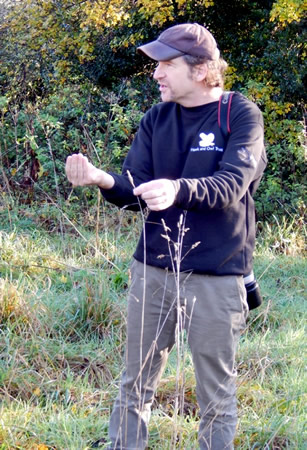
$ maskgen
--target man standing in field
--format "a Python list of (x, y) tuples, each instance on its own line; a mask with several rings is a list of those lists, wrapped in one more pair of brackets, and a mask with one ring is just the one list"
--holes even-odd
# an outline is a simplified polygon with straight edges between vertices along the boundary
[[(252, 196), (257, 188), (266, 163), (263, 136), (263, 119), (257, 106), (238, 93), (233, 95), (231, 108), (229, 137), (224, 138), (218, 123), (219, 100), (223, 92), (223, 77), (227, 64), (221, 58), (214, 38), (206, 28), (197, 24), (181, 24), (165, 30), (157, 40), (141, 46), (138, 50), (158, 62), (153, 76), (159, 86), (162, 102), (151, 108), (145, 115), (123, 166), (122, 174), (107, 173), (95, 167), (81, 154), (68, 157), (66, 167), (67, 177), (75, 186), (98, 185), (107, 200), (119, 206), (137, 210), (139, 206), (137, 196), (143, 207), (148, 207), (149, 213), (131, 265), (131, 282), (128, 301), (126, 366), (122, 376), (120, 389), (110, 420), (109, 434), (113, 449), (145, 449), (148, 438), (148, 424), (152, 402), (169, 353), (175, 343), (175, 331), (178, 326), (186, 329), (194, 365), (201, 418), (199, 425), (199, 448), (213, 450), (232, 449), (237, 419), (235, 385), (235, 353), (240, 334), (244, 328), (248, 310), (243, 276), (251, 272), (255, 235), (255, 214)], [(186, 230), (178, 252), (179, 223)]]

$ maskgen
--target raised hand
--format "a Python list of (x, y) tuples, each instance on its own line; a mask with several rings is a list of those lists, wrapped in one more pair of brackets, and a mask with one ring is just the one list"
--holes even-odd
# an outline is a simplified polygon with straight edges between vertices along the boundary
[(84, 155), (80, 154), (73, 154), (67, 158), (66, 163), (65, 169), (68, 180), (75, 186), (82, 186), (97, 185), (105, 189), (109, 189), (113, 187), (114, 183), (113, 177), (102, 170), (97, 168), (92, 164), (88, 160)]

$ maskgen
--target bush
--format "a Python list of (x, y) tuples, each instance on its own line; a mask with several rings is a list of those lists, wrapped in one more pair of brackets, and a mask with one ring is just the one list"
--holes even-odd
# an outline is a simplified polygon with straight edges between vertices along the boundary
[[(66, 2), (53, 8), (47, 0), (38, 6), (30, 1), (23, 11), (19, 3), (3, 6), (3, 16), (0, 20), (0, 33), (3, 43), (0, 53), (3, 63), (0, 69), (0, 187), (25, 202), (30, 203), (36, 199), (66, 199), (71, 191), (64, 174), (64, 163), (68, 154), (81, 151), (95, 164), (118, 171), (131, 143), (142, 113), (158, 99), (151, 80), (153, 64), (135, 53), (137, 45), (152, 39), (161, 31), (172, 24), (195, 21), (206, 24), (216, 37), (223, 55), (230, 65), (226, 87), (242, 92), (257, 103), (263, 112), (265, 123), (265, 136), (269, 163), (256, 198), (259, 219), (272, 222), (272, 214), (302, 216), (305, 210), (303, 187), (305, 177), (303, 129), (304, 93), (304, 77), (306, 72), (304, 23), (301, 0), (295, 0), (287, 7), (284, 0), (251, 2), (230, 0), (225, 2), (173, 1), (162, 7), (160, 2), (143, 1), (140, 9), (136, 3), (111, 1), (115, 9), (109, 15), (104, 2), (90, 6), (88, 2), (67, 6)], [(91, 191), (83, 190), (81, 201), (82, 207), (93, 201)]]
[[(118, 91), (100, 90), (91, 84), (67, 86), (43, 100), (35, 103), (25, 103), (20, 110), (9, 102), (5, 97), (1, 97), (0, 105), (2, 114), (0, 128), (0, 165), (13, 193), (27, 202), (31, 202), (36, 198), (58, 200), (62, 197), (67, 198), (70, 191), (70, 186), (66, 178), (64, 169), (66, 157), (73, 153), (82, 152), (97, 166), (103, 166), (105, 170), (119, 170), (131, 143), (142, 114), (137, 104), (138, 91), (132, 87), (129, 82), (123, 82)], [(8, 188), (3, 182), (2, 188)]]

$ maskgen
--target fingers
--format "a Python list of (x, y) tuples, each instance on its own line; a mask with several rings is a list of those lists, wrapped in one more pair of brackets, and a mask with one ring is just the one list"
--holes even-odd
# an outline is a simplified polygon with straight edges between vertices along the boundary
[(68, 180), (75, 186), (83, 186), (87, 184), (87, 170), (89, 162), (87, 158), (81, 154), (75, 154), (68, 157), (66, 161), (65, 169)]
[(137, 187), (134, 191), (135, 196), (136, 195), (141, 195), (142, 199), (146, 201), (153, 199), (162, 197), (164, 193), (164, 192), (163, 188), (153, 188), (150, 186), (144, 186), (140, 185), (141, 189), (139, 191)]
[(162, 191), (163, 187), (163, 181), (167, 181), (165, 180), (154, 180), (149, 182), (141, 184), (134, 189), (134, 195), (141, 195), (143, 199), (143, 196), (147, 198), (154, 196), (154, 192)]
[(173, 204), (175, 199), (175, 189), (172, 181), (165, 179), (159, 180), (154, 180), (147, 183), (143, 183), (133, 190), (134, 194), (140, 197), (145, 201), (147, 205), (151, 210), (158, 211), (164, 210)]

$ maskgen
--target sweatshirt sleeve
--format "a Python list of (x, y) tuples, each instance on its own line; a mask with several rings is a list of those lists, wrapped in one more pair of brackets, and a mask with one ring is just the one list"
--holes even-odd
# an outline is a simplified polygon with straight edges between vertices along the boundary
[(239, 101), (236, 107), (232, 107), (231, 116), (231, 132), (222, 158), (216, 171), (210, 176), (199, 178), (181, 178), (174, 181), (176, 192), (176, 198), (175, 205), (183, 209), (221, 209), (226, 208), (240, 201), (246, 193), (252, 182), (261, 176), (266, 164), (264, 146), (264, 135), (262, 114), (256, 105), (250, 101), (242, 103)]
[(111, 173), (115, 181), (113, 188), (108, 190), (100, 189), (105, 199), (110, 202), (122, 208), (138, 211), (140, 211), (140, 206), (145, 209), (146, 205), (140, 198), (138, 199), (133, 193), (133, 187), (153, 179), (151, 148), (151, 121), (150, 114), (146, 113), (142, 119), (137, 133), (123, 165), (122, 172), (121, 174)]

